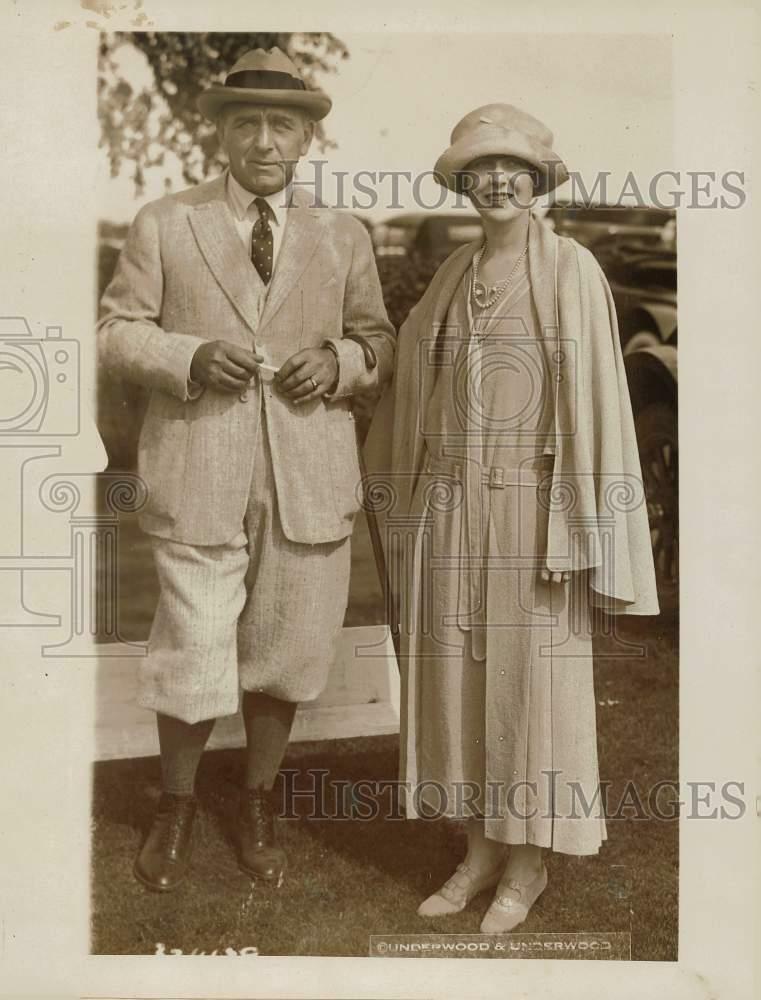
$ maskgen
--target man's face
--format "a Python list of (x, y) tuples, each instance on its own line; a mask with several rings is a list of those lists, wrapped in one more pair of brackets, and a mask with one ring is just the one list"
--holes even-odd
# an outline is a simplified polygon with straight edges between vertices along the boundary
[(520, 159), (510, 156), (485, 156), (469, 163), (465, 171), (466, 176), (463, 180), (474, 206), (482, 216), (504, 221), (517, 216), (532, 205), (534, 186), (532, 176), (536, 172), (531, 165)]
[(290, 182), (299, 158), (307, 153), (313, 134), (313, 124), (300, 109), (265, 105), (241, 105), (232, 105), (223, 115), (218, 124), (220, 142), (228, 158), (231, 173), (243, 187), (255, 194), (265, 196), (279, 191)]

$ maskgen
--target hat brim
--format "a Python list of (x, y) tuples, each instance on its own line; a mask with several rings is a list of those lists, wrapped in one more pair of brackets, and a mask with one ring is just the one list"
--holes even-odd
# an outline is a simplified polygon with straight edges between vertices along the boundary
[(453, 191), (459, 191), (460, 176), (469, 163), (486, 156), (513, 156), (527, 161), (539, 171), (539, 184), (535, 191), (537, 195), (545, 194), (566, 181), (569, 176), (565, 163), (552, 149), (532, 140), (521, 131), (499, 128), (474, 136), (467, 136), (451, 145), (439, 158), (434, 169), (436, 181)]
[(332, 106), (330, 98), (320, 90), (283, 90), (264, 88), (260, 89), (231, 87), (220, 85), (213, 85), (201, 94), (198, 99), (199, 110), (209, 121), (215, 121), (224, 106), (234, 103), (268, 105), (299, 108), (305, 111), (313, 121), (319, 121), (328, 114)]

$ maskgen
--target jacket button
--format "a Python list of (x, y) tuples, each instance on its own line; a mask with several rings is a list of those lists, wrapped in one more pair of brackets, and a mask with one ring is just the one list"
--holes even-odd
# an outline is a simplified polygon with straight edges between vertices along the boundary
[(239, 400), (242, 402), (247, 402), (249, 397), (247, 392), (245, 391), (239, 395)]

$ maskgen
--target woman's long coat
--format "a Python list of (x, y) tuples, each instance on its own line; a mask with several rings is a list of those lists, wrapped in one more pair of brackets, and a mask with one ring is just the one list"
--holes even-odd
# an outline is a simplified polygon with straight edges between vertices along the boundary
[[(611, 613), (658, 614), (658, 606), (646, 508), (630, 402), (612, 297), (604, 276), (593, 255), (574, 241), (559, 237), (534, 217), (529, 226), (529, 274), (549, 372), (554, 376), (555, 456), (550, 485), (545, 564), (550, 571), (572, 570), (584, 589), (582, 610), (599, 605)], [(395, 607), (411, 604), (403, 569), (416, 530), (411, 504), (427, 455), (420, 428), (425, 425), (423, 406), (431, 394), (427, 358), (446, 317), (452, 298), (478, 247), (476, 242), (458, 250), (444, 263), (399, 333), (394, 379), (377, 408), (365, 447), (369, 476), (367, 496), (379, 519)], [(568, 782), (580, 782), (585, 800), (596, 792), (597, 768), (590, 634), (583, 628), (573, 634), (564, 629), (562, 656), (549, 655), (543, 667), (552, 697), (542, 727), (532, 715), (538, 702), (527, 671), (513, 659), (508, 670), (492, 670), (486, 709), (486, 778), (519, 786), (530, 779), (537, 757), (532, 734), (541, 730), (546, 746), (542, 764), (560, 763)], [(606, 833), (602, 819), (582, 823), (567, 817), (569, 792), (566, 786), (551, 791), (553, 816), (523, 821), (487, 820), (486, 834), (511, 842), (528, 841), (579, 854), (595, 852)], [(401, 667), (403, 683), (401, 781), (415, 781), (420, 706), (414, 704), (417, 673), (415, 636), (402, 631)], [(505, 664), (499, 629), (489, 630), (487, 621), (487, 662)], [(509, 739), (496, 742), (496, 722), (510, 717)], [(493, 587), (488, 606), (498, 613), (499, 593)], [(416, 815), (413, 799), (407, 798), (408, 815)], [(543, 638), (554, 646), (551, 628)]]

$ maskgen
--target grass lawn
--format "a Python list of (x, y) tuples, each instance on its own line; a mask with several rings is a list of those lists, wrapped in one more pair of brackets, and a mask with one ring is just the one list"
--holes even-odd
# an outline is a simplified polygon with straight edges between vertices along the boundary
[[(159, 943), (185, 952), (253, 948), (263, 955), (367, 956), (370, 934), (435, 932), (475, 933), (490, 898), (484, 894), (463, 913), (436, 924), (416, 917), (417, 903), (447, 878), (462, 855), (465, 841), (461, 825), (444, 821), (314, 819), (307, 816), (308, 802), (292, 802), (297, 818), (280, 821), (281, 838), (292, 866), (280, 888), (253, 883), (238, 871), (231, 839), (241, 764), (239, 750), (206, 753), (197, 781), (201, 808), (196, 822), (192, 870), (186, 882), (168, 897), (146, 891), (131, 875), (132, 862), (160, 791), (158, 759), (107, 761), (94, 766), (92, 845), (92, 952), (99, 954), (154, 954)], [(678, 821), (635, 818), (631, 807), (622, 818), (608, 820), (608, 840), (598, 856), (584, 858), (547, 854), (550, 884), (520, 931), (630, 931), (633, 959), (654, 961), (677, 959)], [(678, 780), (678, 633), (677, 622), (634, 618), (622, 622), (626, 638), (647, 647), (643, 658), (612, 659), (613, 641), (604, 635), (597, 638), (595, 667), (601, 779), (610, 782), (609, 811), (616, 808), (627, 782), (633, 782), (642, 800), (656, 780)], [(299, 787), (304, 787), (307, 770), (328, 770), (330, 781), (393, 780), (397, 773), (397, 737), (380, 737), (291, 745), (283, 767), (300, 769)], [(144, 639), (155, 599), (155, 586), (145, 544), (128, 520), (122, 533), (122, 637)], [(378, 621), (378, 593), (364, 527), (360, 525), (354, 548), (353, 596), (346, 624)]]

